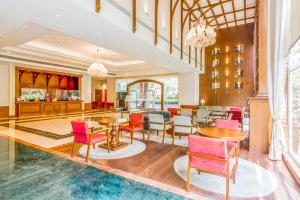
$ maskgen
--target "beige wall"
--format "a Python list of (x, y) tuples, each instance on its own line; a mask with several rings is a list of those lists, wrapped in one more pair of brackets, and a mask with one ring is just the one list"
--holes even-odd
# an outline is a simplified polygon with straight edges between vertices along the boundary
[(107, 81), (105, 80), (92, 79), (91, 90), (91, 94), (92, 102), (95, 101), (95, 90), (98, 89), (104, 89), (102, 88), (107, 87)]
[(9, 64), (4, 64), (6, 63), (1, 64), (0, 62), (0, 89), (1, 93), (0, 98), (0, 106), (9, 106), (9, 73)]
[(107, 90), (107, 95), (108, 93), (107, 100), (109, 102), (111, 102), (115, 103), (116, 94), (115, 79), (116, 78), (108, 78), (106, 79), (100, 80), (96, 79), (92, 79), (92, 83), (91, 87), (92, 93), (92, 101), (95, 101), (95, 90), (98, 89), (102, 89), (106, 88)]

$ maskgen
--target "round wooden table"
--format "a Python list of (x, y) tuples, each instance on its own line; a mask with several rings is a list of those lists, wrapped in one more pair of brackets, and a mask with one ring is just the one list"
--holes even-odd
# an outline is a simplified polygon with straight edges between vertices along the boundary
[(221, 139), (228, 141), (240, 142), (240, 141), (244, 140), (244, 139), (246, 135), (243, 131), (228, 129), (224, 128), (208, 127), (206, 128), (199, 128), (199, 131), (200, 135), (212, 138), (216, 138)]
[[(126, 119), (115, 117), (104, 117), (97, 120), (99, 124), (109, 126), (111, 127), (110, 138), (110, 150), (114, 151), (122, 148), (127, 146), (129, 144), (122, 142), (120, 142), (119, 139), (117, 132), (117, 127), (121, 125), (129, 123), (128, 122), (128, 120)], [(103, 144), (99, 146), (107, 149), (107, 144)]]

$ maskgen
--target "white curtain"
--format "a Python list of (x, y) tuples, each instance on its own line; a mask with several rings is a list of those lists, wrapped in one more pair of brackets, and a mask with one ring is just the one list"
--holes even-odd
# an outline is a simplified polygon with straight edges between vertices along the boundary
[(269, 150), (269, 159), (274, 160), (281, 160), (283, 151), (286, 151), (286, 143), (285, 136), (282, 124), (282, 120), (284, 116), (285, 110), (285, 84), (286, 80), (287, 58), (286, 59), (287, 51), (287, 47), (289, 40), (290, 14), (290, 0), (269, 0), (270, 4), (269, 11), (270, 11), (269, 20), (268, 55), (268, 88), (270, 109), (272, 118), (272, 129), (270, 145)]

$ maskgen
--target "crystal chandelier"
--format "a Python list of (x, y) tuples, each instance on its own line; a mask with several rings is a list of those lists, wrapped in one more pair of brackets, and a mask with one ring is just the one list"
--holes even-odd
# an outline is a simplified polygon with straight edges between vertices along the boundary
[(105, 77), (107, 76), (108, 72), (104, 65), (100, 63), (96, 62), (98, 63), (94, 63), (89, 66), (88, 70), (88, 74), (92, 77), (98, 78)]
[(216, 33), (212, 27), (208, 26), (207, 25), (205, 20), (203, 19), (198, 20), (200, 21), (195, 22), (193, 26), (188, 33), (187, 38), (186, 37), (187, 42), (190, 46), (200, 48), (207, 47), (214, 44), (216, 41)]

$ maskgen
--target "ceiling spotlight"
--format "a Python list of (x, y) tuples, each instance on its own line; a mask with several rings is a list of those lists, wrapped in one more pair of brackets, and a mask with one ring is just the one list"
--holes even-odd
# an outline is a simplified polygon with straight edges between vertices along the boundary
[(62, 17), (61, 14), (56, 14), (56, 15), (57, 18), (61, 18)]

